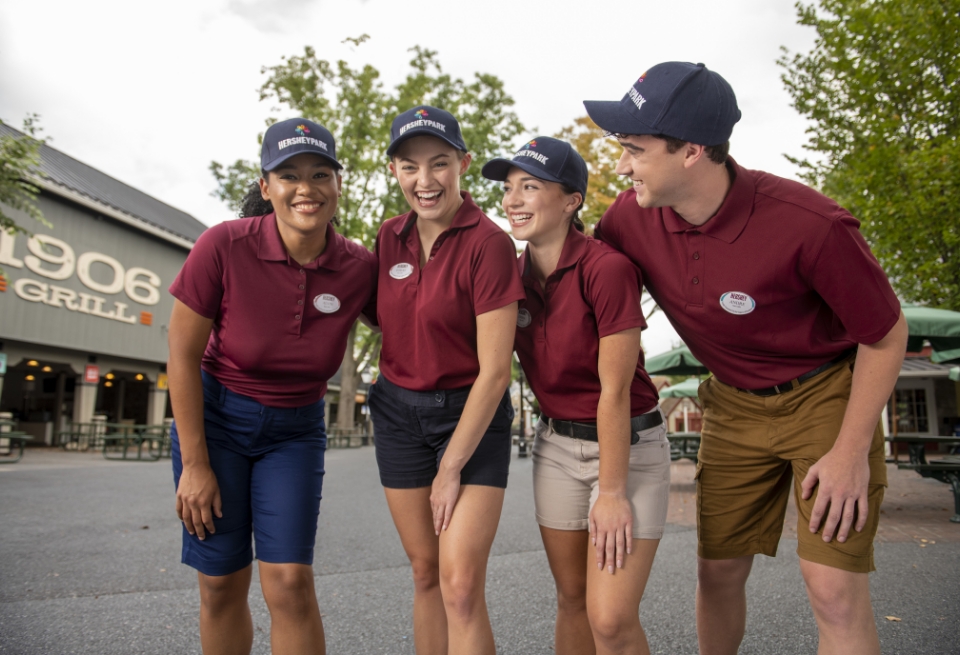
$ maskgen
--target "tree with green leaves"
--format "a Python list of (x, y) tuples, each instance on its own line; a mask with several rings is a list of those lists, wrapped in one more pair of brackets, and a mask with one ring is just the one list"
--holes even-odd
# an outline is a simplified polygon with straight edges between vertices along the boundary
[(790, 54), (785, 48), (778, 64), (784, 69), (783, 80), (797, 110), (812, 121), (809, 141), (804, 147), (817, 155), (811, 159), (787, 158), (801, 167), (804, 179), (838, 201), (862, 221), (862, 231), (902, 299), (941, 308), (960, 309), (960, 37), (960, 0), (820, 0), (819, 6), (797, 4), (799, 24), (815, 28), (818, 37), (811, 52)]
[(36, 202), (40, 189), (30, 181), (40, 163), (40, 147), (46, 141), (39, 138), (38, 115), (29, 115), (24, 121), (22, 134), (0, 134), (0, 229), (12, 234), (20, 233), (30, 235), (28, 228), (20, 224), (4, 210), (11, 209), (22, 213), (47, 227), (52, 227), (45, 219)]
[[(408, 76), (394, 89), (385, 88), (378, 70), (369, 64), (356, 69), (344, 61), (330, 62), (319, 58), (313, 48), (306, 47), (302, 55), (283, 58), (280, 64), (261, 69), (266, 78), (260, 90), (260, 100), (270, 100), (283, 114), (301, 116), (326, 126), (338, 140), (337, 158), (344, 167), (342, 194), (338, 211), (340, 233), (371, 248), (381, 222), (408, 210), (398, 185), (388, 170), (386, 151), (390, 138), (390, 123), (395, 115), (420, 103), (447, 109), (457, 117), (467, 146), (478, 163), (512, 151), (513, 142), (525, 129), (511, 108), (514, 104), (498, 77), (478, 72), (470, 82), (444, 73), (435, 51), (414, 46)], [(375, 364), (379, 351), (380, 338), (361, 325), (355, 323), (341, 367), (341, 387), (337, 427), (353, 428), (356, 390), (361, 374)], [(235, 208), (260, 173), (258, 165), (250, 161), (239, 160), (227, 166), (214, 162), (209, 166), (218, 184), (215, 195)], [(462, 185), (486, 213), (499, 206), (501, 194), (497, 184), (480, 176), (480, 166), (475, 164), (466, 172)], [(349, 41), (358, 46), (369, 38), (365, 35)]]

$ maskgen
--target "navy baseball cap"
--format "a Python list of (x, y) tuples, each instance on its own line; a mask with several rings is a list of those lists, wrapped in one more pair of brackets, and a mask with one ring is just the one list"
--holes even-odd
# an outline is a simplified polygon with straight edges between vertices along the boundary
[(343, 169), (342, 165), (336, 160), (336, 143), (330, 131), (318, 124), (303, 118), (294, 118), (278, 122), (270, 126), (264, 135), (261, 152), (261, 170), (271, 171), (288, 159), (301, 153), (313, 153), (325, 158), (337, 169)]
[(484, 165), (481, 172), (485, 178), (497, 181), (506, 181), (510, 167), (517, 167), (540, 179), (559, 183), (579, 191), (585, 198), (587, 187), (588, 173), (586, 164), (577, 151), (567, 142), (550, 137), (537, 136), (518, 150), (512, 159), (498, 158), (492, 159)]
[(583, 101), (589, 117), (606, 132), (631, 135), (663, 135), (706, 146), (719, 145), (728, 142), (734, 126), (741, 118), (734, 93), (728, 82), (718, 74), (707, 69), (703, 63), (667, 62), (652, 67), (635, 82), (621, 101)]
[(392, 157), (401, 144), (408, 139), (417, 136), (432, 136), (440, 139), (458, 150), (463, 152), (467, 151), (458, 122), (452, 114), (439, 108), (424, 105), (420, 105), (398, 115), (393, 121), (391, 127), (391, 142), (387, 150), (387, 155)]

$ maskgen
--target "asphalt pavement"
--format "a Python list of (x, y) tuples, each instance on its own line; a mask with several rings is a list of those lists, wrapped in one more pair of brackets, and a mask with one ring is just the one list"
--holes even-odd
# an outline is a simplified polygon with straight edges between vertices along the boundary
[[(180, 524), (173, 510), (173, 485), (169, 462), (107, 462), (94, 453), (69, 453), (30, 449), (21, 464), (0, 467), (0, 653), (21, 655), (93, 653), (104, 655), (199, 653), (197, 584), (194, 571), (180, 563)], [(314, 571), (330, 654), (413, 654), (410, 568), (395, 531), (378, 480), (373, 448), (328, 451)], [(960, 538), (935, 543), (877, 542), (877, 571), (871, 578), (873, 601), (884, 654), (958, 655), (960, 647)], [(503, 513), (489, 566), (486, 592), (499, 654), (551, 655), (555, 599), (552, 581), (533, 515), (530, 460), (515, 457)], [(748, 586), (748, 624), (741, 654), (771, 655), (816, 652), (816, 629), (799, 573), (795, 540), (784, 538), (777, 558), (757, 557)], [(692, 526), (676, 523), (668, 524), (640, 610), (653, 654), (697, 653), (694, 617), (696, 531)], [(254, 653), (269, 653), (269, 619), (256, 578), (250, 595), (255, 627)], [(931, 480), (931, 492), (946, 492), (946, 486)]]

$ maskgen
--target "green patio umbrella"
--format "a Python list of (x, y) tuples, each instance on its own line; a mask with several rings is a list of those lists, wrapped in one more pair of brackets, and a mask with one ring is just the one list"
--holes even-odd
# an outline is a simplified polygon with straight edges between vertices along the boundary
[(960, 363), (960, 349), (954, 349), (956, 350), (936, 351), (932, 353), (931, 360), (936, 363), (946, 364), (951, 363)]
[(690, 379), (660, 390), (659, 394), (661, 398), (692, 398), (696, 399), (698, 396), (698, 389), (700, 385), (700, 381), (695, 378)]
[(954, 357), (942, 358), (946, 351), (960, 350), (960, 312), (931, 308), (908, 304), (903, 304), (902, 309), (908, 324), (908, 341), (907, 350), (911, 352), (918, 352), (922, 349), (924, 340), (929, 341), (934, 351), (941, 355), (941, 359), (933, 361), (947, 361), (960, 356), (960, 352), (954, 353)]
[(694, 357), (685, 345), (666, 352), (646, 359), (645, 368), (649, 375), (704, 375), (708, 373), (707, 368)]

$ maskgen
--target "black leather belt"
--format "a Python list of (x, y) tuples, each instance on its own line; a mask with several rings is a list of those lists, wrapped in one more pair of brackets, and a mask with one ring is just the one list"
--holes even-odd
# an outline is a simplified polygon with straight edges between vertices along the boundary
[(804, 382), (829, 369), (847, 359), (853, 354), (854, 350), (848, 350), (832, 360), (799, 376), (794, 380), (770, 387), (759, 389), (746, 389), (738, 388), (738, 390), (757, 396), (765, 397), (782, 394), (791, 391)]
[[(555, 433), (564, 436), (589, 441), (598, 441), (597, 426), (595, 422), (577, 422), (551, 419), (541, 414), (541, 420), (547, 423)], [(662, 413), (658, 409), (639, 416), (631, 417), (631, 445), (639, 442), (638, 432), (655, 427), (663, 423)]]

